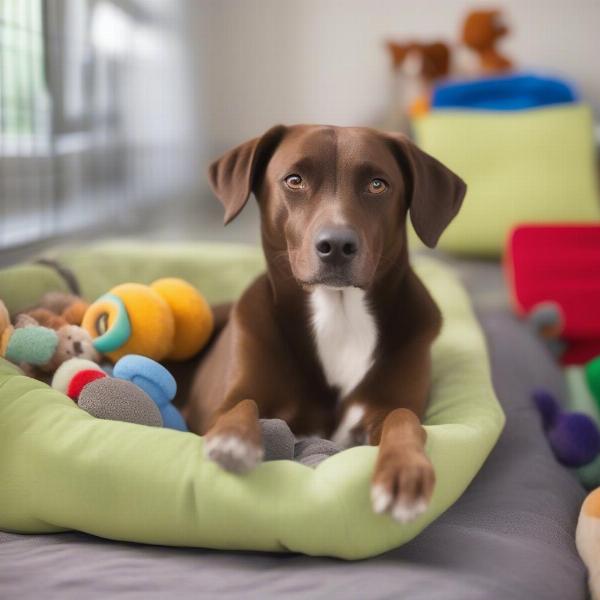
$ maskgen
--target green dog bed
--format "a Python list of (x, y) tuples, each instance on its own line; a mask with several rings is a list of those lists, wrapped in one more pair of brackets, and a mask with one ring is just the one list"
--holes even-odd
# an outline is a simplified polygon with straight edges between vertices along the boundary
[[(434, 345), (431, 403), (426, 417), (427, 449), (436, 470), (437, 484), (431, 505), (425, 514), (410, 524), (400, 526), (387, 516), (374, 515), (370, 505), (369, 486), (377, 448), (357, 447), (332, 456), (313, 469), (291, 461), (268, 461), (246, 476), (230, 475), (204, 458), (202, 438), (189, 433), (96, 419), (79, 409), (69, 398), (22, 374), (15, 366), (0, 361), (0, 529), (34, 533), (78, 530), (106, 538), (153, 544), (239, 550), (288, 551), (355, 559), (372, 556), (398, 546), (413, 538), (460, 497), (491, 451), (503, 427), (504, 416), (492, 389), (485, 343), (466, 294), (454, 275), (435, 261), (422, 260), (415, 266), (445, 315), (443, 331)], [(212, 245), (160, 246), (154, 245), (103, 246), (56, 257), (79, 277), (83, 293), (91, 300), (122, 280), (149, 282), (163, 275), (183, 276), (202, 290), (211, 302), (234, 298), (263, 267), (260, 250), (239, 246)], [(47, 266), (31, 266), (0, 270), (0, 295), (13, 310), (33, 302), (44, 291), (64, 288), (64, 281)]]

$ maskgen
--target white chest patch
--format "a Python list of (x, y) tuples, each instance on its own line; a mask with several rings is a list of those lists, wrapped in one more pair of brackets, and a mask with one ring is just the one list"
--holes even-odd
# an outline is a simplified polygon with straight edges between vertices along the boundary
[(312, 292), (310, 300), (312, 310), (313, 326), (319, 358), (328, 383), (339, 388), (342, 396), (346, 395), (358, 385), (373, 364), (373, 354), (377, 341), (377, 329), (375, 321), (369, 311), (365, 301), (365, 293), (357, 288), (336, 289), (320, 286)]

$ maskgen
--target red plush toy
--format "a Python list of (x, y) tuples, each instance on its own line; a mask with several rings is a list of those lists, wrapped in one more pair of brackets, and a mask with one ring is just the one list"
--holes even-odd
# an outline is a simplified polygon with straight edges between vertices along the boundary
[(544, 331), (539, 331), (546, 337), (560, 337), (566, 347), (560, 357), (562, 364), (583, 364), (600, 354), (600, 225), (524, 225), (516, 227), (509, 237), (505, 259), (506, 273), (516, 312), (525, 317), (540, 311), (540, 307), (553, 307), (556, 315), (555, 323), (544, 323)]

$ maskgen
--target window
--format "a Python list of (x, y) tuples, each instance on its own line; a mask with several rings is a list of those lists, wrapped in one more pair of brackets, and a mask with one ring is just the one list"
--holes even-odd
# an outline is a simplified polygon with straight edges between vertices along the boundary
[(50, 233), (49, 224), (52, 207), (51, 182), (49, 176), (50, 108), (45, 82), (45, 55), (42, 26), (42, 5), (40, 0), (0, 0), (0, 189), (2, 194), (0, 204), (0, 245), (13, 245), (24, 239), (33, 239)]
[(9, 248), (91, 227), (114, 231), (116, 224), (135, 218), (138, 213), (166, 200), (173, 202), (194, 187), (196, 168), (193, 156), (193, 113), (186, 84), (186, 41), (177, 4), (123, 0), (0, 0), (0, 248)]

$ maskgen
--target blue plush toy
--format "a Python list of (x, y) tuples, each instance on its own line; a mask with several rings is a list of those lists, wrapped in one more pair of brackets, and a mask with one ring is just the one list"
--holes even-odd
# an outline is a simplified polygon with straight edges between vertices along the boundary
[(170, 428), (182, 431), (189, 431), (180, 412), (172, 403), (177, 391), (176, 381), (168, 370), (157, 362), (149, 358), (139, 355), (132, 354), (123, 357), (115, 363), (112, 373), (113, 377), (129, 381), (143, 390), (157, 405), (162, 417), (164, 426)]

